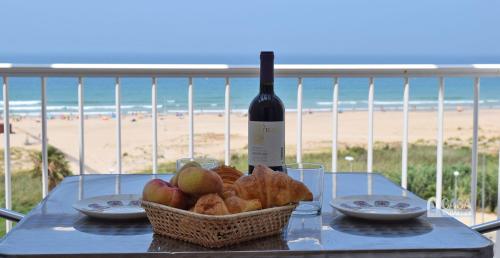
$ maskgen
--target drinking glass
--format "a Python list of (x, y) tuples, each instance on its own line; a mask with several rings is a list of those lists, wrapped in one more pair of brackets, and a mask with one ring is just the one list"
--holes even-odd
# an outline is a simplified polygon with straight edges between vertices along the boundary
[(298, 206), (292, 214), (299, 215), (313, 215), (321, 213), (322, 200), (323, 196), (324, 172), (324, 168), (322, 164), (314, 163), (297, 163), (295, 164), (290, 164), (286, 166), (286, 170), (289, 176), (296, 180), (303, 182), (308, 188), (311, 192), (313, 196), (312, 201), (301, 201)]
[(322, 250), (322, 216), (291, 216), (289, 223), (287, 237), (286, 236), (288, 247), (293, 250), (296, 249)]
[(219, 162), (215, 159), (210, 158), (198, 157), (196, 158), (182, 158), (177, 160), (176, 165), (176, 171), (178, 171), (186, 164), (193, 161), (199, 163), (202, 168), (207, 169), (211, 169), (215, 168), (219, 166)]

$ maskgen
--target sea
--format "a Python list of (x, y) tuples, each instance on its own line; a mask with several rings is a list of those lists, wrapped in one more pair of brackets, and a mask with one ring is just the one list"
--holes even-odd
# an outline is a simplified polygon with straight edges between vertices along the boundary
[[(39, 116), (41, 109), (41, 79), (37, 78), (9, 77), (10, 113), (15, 116)], [(78, 105), (77, 78), (57, 78), (49, 77), (46, 84), (47, 96), (47, 109), (49, 117), (78, 115)], [(95, 78), (84, 78), (84, 113), (89, 116), (115, 115), (115, 78)], [(151, 86), (152, 82), (151, 78), (126, 78), (121, 78), (121, 106), (122, 114), (150, 113), (152, 106)], [(160, 114), (188, 112), (188, 78), (158, 78), (157, 94), (157, 109)], [(193, 78), (193, 88), (195, 113), (223, 113), (224, 109), (225, 79), (221, 78)], [(305, 78), (303, 82), (303, 110), (307, 112), (328, 112), (332, 110), (333, 80), (326, 78)], [(366, 110), (368, 105), (368, 87), (369, 83), (367, 78), (340, 78), (339, 83), (339, 111)], [(401, 110), (403, 106), (403, 78), (375, 78), (374, 99), (375, 110)], [(410, 78), (410, 110), (436, 110), (438, 103), (438, 88), (439, 82), (437, 78)], [(473, 78), (445, 78), (445, 109), (471, 109), (473, 102)], [(230, 102), (232, 112), (246, 113), (250, 102), (258, 94), (259, 86), (258, 78), (231, 78)], [(480, 95), (480, 108), (500, 108), (500, 78), (481, 78)], [(293, 78), (276, 78), (275, 83), (275, 92), (283, 101), (286, 111), (293, 112), (297, 107), (297, 88), (298, 80)], [(0, 110), (3, 110), (3, 94), (1, 96)]]

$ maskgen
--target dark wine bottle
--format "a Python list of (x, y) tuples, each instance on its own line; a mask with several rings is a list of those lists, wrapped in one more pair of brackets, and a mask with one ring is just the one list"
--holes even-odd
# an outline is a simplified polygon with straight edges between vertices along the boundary
[(249, 122), (248, 123), (248, 153), (249, 175), (253, 172), (254, 166), (260, 164), (265, 165), (276, 171), (284, 171), (285, 145), (285, 117), (284, 106), (281, 100), (274, 92), (274, 53), (265, 51), (260, 53), (260, 89), (259, 93), (253, 100), (250, 105), (248, 113)]

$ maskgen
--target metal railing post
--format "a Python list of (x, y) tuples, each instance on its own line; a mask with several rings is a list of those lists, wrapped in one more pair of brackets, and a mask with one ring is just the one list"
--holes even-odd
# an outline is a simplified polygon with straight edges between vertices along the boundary
[[(497, 204), (500, 203), (500, 180), (497, 180)], [(500, 179), (500, 151), (499, 149), (498, 156), (498, 174), (497, 178)], [(497, 210), (497, 219), (500, 219), (500, 210), (498, 207)]]
[(368, 105), (368, 136), (367, 157), (367, 170), (370, 174), (373, 170), (373, 134), (374, 128), (373, 128), (374, 96), (374, 81), (373, 77), (369, 77), (369, 84)]
[(85, 144), (84, 137), (84, 118), (85, 120), (84, 113), (84, 94), (83, 81), (82, 77), (78, 77), (78, 100), (79, 122), (79, 174), (81, 175), (85, 174), (85, 147), (84, 142)]
[(189, 126), (189, 139), (188, 146), (189, 158), (194, 158), (194, 124), (193, 103), (193, 81), (192, 77), (189, 77), (188, 92), (188, 106)]
[(403, 107), (403, 122), (402, 157), (402, 168), (401, 183), (401, 187), (405, 189), (407, 188), (407, 181), (408, 159), (408, 112), (409, 98), (409, 94), (410, 86), (408, 77), (404, 77), (404, 84)]
[(229, 166), (231, 162), (230, 140), (230, 118), (231, 110), (230, 103), (231, 105), (230, 98), (230, 81), (229, 77), (226, 77), (225, 80), (225, 122), (224, 120), (225, 128), (225, 148), (224, 155), (225, 165)]
[(47, 125), (47, 108), (46, 85), (46, 78), (42, 76), (41, 81), (41, 112), (42, 134), (42, 191), (42, 197), (45, 198), (48, 193), (49, 184), (48, 179), (48, 156)]
[(338, 95), (339, 81), (338, 77), (335, 77), (334, 80), (333, 84), (332, 109), (332, 172), (337, 172), (338, 170), (338, 163), (337, 165), (338, 157)]
[(444, 126), (443, 128), (444, 120), (444, 95), (445, 81), (443, 77), (440, 77), (439, 80), (438, 103), (438, 107), (437, 130), (437, 149), (436, 156), (437, 154), (436, 160), (437, 158), (436, 165), (436, 208), (441, 209), (442, 195), (442, 184), (443, 162), (443, 148)]
[(332, 111), (332, 173), (333, 171), (332, 180), (332, 199), (335, 199), (337, 195), (337, 176), (336, 172), (338, 171), (338, 163), (337, 165), (338, 157), (338, 98), (339, 78), (335, 77), (333, 82)]
[[(10, 210), (12, 207), (12, 200), (11, 177), (11, 171), (10, 138), (10, 130), (9, 97), (9, 92), (8, 77), (3, 75), (3, 112), (4, 134), (4, 167), (5, 203), (5, 208)], [(7, 220), (6, 221), (6, 232), (9, 232), (12, 228), (12, 222)]]
[(478, 155), (478, 129), (479, 107), (480, 83), (480, 78), (476, 77), (474, 80), (474, 88), (473, 111), (473, 129), (472, 146), (471, 169), (471, 197), (472, 219), (472, 224), (476, 224), (476, 213), (477, 191), (477, 173), (478, 161), (477, 163)]
[(121, 175), (122, 171), (122, 159), (121, 152), (122, 154), (121, 137), (121, 93), (120, 78), (116, 76), (115, 81), (115, 110), (116, 116), (115, 114), (116, 122), (116, 145), (117, 143), (116, 152), (116, 157), (117, 161), (116, 168), (116, 173)]
[(298, 79), (297, 92), (297, 134), (296, 138), (297, 142), (296, 149), (296, 162), (300, 164), (301, 162), (302, 164), (302, 118), (303, 114), (302, 112), (303, 88), (302, 83), (303, 85), (303, 80), (300, 76)]
[(152, 145), (152, 169), (153, 174), (157, 174), (158, 170), (158, 157), (157, 153), (158, 145), (157, 121), (157, 78), (153, 76), (152, 81), (152, 132), (152, 136), (153, 140)]

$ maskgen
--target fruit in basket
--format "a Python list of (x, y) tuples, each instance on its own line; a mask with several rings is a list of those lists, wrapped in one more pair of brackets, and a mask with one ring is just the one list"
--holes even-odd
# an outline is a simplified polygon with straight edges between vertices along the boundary
[(174, 186), (178, 186), (178, 183), (177, 183), (179, 172), (177, 172), (170, 180), (170, 184)]
[(249, 200), (245, 200), (237, 196), (232, 196), (225, 199), (224, 200), (228, 210), (232, 214), (251, 211), (263, 209), (262, 208), (261, 202), (257, 199)]
[(261, 203), (263, 208), (268, 208), (286, 205), (292, 203), (297, 203), (300, 201), (309, 201), (313, 198), (312, 194), (306, 186), (302, 183), (293, 179), (285, 173), (274, 171), (267, 167), (262, 165), (259, 165), (254, 168), (252, 175), (244, 176), (238, 179), (231, 188), (230, 193), (224, 193), (225, 196), (235, 195), (246, 200), (258, 199)]
[(170, 183), (175, 186), (178, 186), (178, 177), (181, 171), (182, 171), (187, 168), (194, 167), (202, 168), (201, 167), (201, 166), (198, 162), (194, 161), (190, 161), (182, 166), (177, 172), (176, 170), (176, 174), (171, 178)]
[(202, 167), (198, 162), (194, 161), (189, 161), (180, 168), (179, 171), (181, 171), (186, 168), (192, 167), (196, 167), (200, 168)]
[(179, 174), (177, 184), (178, 182), (178, 186), (183, 192), (193, 196), (199, 196), (211, 193), (222, 193), (223, 187), (223, 182), (220, 176), (216, 173), (212, 171), (197, 167), (190, 167), (182, 170)]
[(193, 211), (197, 213), (209, 215), (226, 215), (230, 214), (226, 205), (224, 201), (218, 194), (213, 193), (211, 194), (207, 194), (200, 197), (197, 201), (194, 207)]
[(183, 209), (189, 206), (190, 201), (189, 197), (184, 194), (179, 188), (173, 187), (170, 183), (160, 179), (152, 179), (144, 186), (142, 199), (146, 201), (157, 203), (177, 208)]
[(166, 187), (171, 187), (171, 184), (161, 179), (153, 179), (146, 183), (146, 184), (143, 189), (143, 199), (148, 201), (155, 202), (157, 201), (155, 200), (161, 200), (162, 194)]

